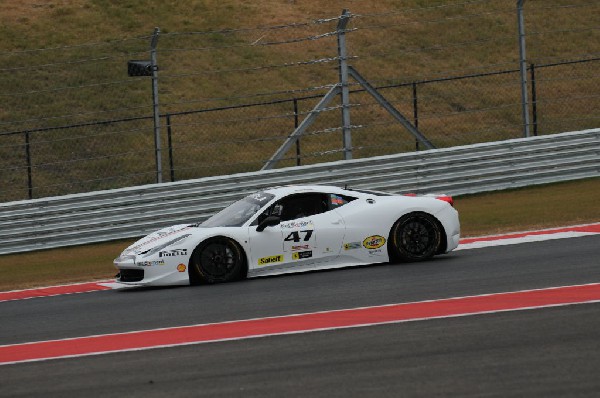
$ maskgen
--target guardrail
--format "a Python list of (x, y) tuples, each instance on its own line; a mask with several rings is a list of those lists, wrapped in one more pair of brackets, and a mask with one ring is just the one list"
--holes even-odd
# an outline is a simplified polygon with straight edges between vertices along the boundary
[(397, 192), (440, 193), (459, 195), (600, 176), (600, 129), (589, 130), (498, 142), (320, 164), (151, 185), (6, 203), (0, 204), (0, 254), (20, 252), (138, 237), (165, 226), (200, 221), (248, 193), (264, 188), (277, 185), (315, 183)]

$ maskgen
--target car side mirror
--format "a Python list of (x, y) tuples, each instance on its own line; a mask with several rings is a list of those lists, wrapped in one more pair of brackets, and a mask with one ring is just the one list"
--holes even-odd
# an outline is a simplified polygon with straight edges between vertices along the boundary
[(266, 227), (271, 226), (275, 226), (279, 224), (281, 220), (282, 219), (278, 216), (270, 215), (260, 222), (256, 229), (257, 232), (262, 232)]

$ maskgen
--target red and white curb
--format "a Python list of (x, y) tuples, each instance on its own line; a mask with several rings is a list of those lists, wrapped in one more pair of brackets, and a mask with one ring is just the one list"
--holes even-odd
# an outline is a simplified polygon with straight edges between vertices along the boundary
[(10, 291), (0, 292), (0, 302), (5, 301), (19, 300), (43, 297), (47, 297), (70, 294), (91, 292), (111, 289), (111, 287), (105, 285), (112, 282), (112, 280), (107, 281), (103, 281), (80, 283), (45, 287)]
[(600, 222), (593, 224), (589, 224), (540, 230), (505, 234), (499, 235), (470, 238), (464, 238), (460, 240), (460, 244), (456, 250), (464, 250), (495, 246), (500, 246), (560, 239), (580, 237), (600, 234)]
[(0, 346), (0, 365), (12, 364), (62, 358), (68, 358), (119, 352), (144, 350), (156, 348), (170, 347), (280, 335), (398, 323), (421, 320), (445, 318), (581, 304), (600, 302), (600, 283), (583, 285), (567, 286), (530, 290), (396, 304), (300, 314), (179, 327), (146, 330), (45, 341), (30, 342)]
[[(463, 250), (474, 249), (493, 246), (512, 245), (516, 244), (549, 240), (579, 237), (600, 234), (600, 223), (573, 226), (507, 234), (461, 239), (459, 247), (455, 250)], [(128, 286), (110, 281), (90, 282), (48, 287), (1, 292), (0, 293), (0, 302), (61, 295), (79, 293), (125, 288), (130, 286)]]

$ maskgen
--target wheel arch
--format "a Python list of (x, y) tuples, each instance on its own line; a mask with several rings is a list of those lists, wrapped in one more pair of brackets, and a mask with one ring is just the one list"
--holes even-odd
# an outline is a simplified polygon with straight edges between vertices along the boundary
[(433, 215), (431, 215), (439, 228), (440, 232), (440, 242), (435, 254), (440, 254), (445, 253), (447, 248), (448, 242), (446, 231), (443, 225), (439, 219)]

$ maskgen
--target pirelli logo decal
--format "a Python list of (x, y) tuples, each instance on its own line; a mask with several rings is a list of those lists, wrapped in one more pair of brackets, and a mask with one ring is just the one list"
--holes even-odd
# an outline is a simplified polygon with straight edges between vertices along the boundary
[(260, 258), (258, 260), (258, 265), (266, 265), (276, 263), (283, 262), (284, 256), (280, 254), (281, 255), (277, 255)]

